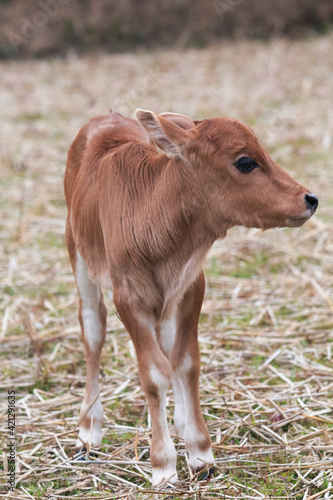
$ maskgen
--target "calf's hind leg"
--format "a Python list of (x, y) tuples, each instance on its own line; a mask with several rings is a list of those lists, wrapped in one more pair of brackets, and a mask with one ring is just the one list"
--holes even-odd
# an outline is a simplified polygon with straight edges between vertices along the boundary
[(96, 397), (99, 391), (99, 380), (100, 360), (102, 348), (104, 344), (106, 332), (106, 308), (104, 304), (103, 297), (99, 287), (90, 280), (85, 262), (77, 251), (75, 278), (80, 296), (79, 317), (86, 354), (86, 384), (85, 393), (80, 416), (79, 436), (76, 445), (82, 447), (83, 443), (91, 443), (92, 446), (96, 447), (100, 446), (102, 437), (102, 430), (103, 410), (100, 396)]
[(78, 251), (76, 250), (69, 225), (67, 223), (66, 238), (71, 264), (74, 272), (77, 288), (80, 296), (79, 311), (78, 317), (80, 322), (86, 355), (86, 384), (84, 398), (81, 408), (79, 431), (79, 437), (76, 443), (76, 447), (83, 450), (85, 447), (84, 443), (88, 443), (95, 447), (100, 446), (102, 437), (102, 430), (103, 410), (100, 396), (97, 397), (99, 390), (99, 377), (100, 359), (102, 348), (104, 344), (106, 332), (106, 309), (103, 301), (103, 297), (99, 287), (90, 280), (86, 264)]

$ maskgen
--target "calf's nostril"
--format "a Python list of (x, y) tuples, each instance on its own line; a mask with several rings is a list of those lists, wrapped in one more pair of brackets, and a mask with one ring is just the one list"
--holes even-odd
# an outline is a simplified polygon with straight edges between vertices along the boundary
[(317, 196), (311, 193), (305, 195), (305, 200), (307, 208), (312, 210), (315, 212), (318, 206), (318, 200)]

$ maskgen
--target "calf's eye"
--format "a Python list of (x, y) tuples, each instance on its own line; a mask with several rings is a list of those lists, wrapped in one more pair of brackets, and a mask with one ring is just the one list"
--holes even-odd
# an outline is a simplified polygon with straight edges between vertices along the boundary
[(241, 156), (234, 164), (234, 165), (239, 171), (243, 173), (247, 173), (251, 171), (255, 168), (256, 168), (260, 166), (252, 159), (248, 157), (244, 156)]

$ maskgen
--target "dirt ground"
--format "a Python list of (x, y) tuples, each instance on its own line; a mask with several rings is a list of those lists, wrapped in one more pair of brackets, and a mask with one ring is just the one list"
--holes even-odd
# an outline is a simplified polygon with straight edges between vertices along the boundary
[[(333, 499), (333, 366), (332, 355), (333, 329), (333, 176), (332, 147), (333, 121), (333, 81), (332, 36), (296, 41), (222, 43), (205, 49), (116, 55), (77, 56), (72, 52), (64, 59), (0, 63), (1, 83), (0, 106), (1, 139), (0, 256), (0, 338), (1, 496), (7, 492), (8, 440), (7, 391), (16, 391), (16, 487), (12, 499), (77, 498), (109, 499), (166, 497), (166, 492), (151, 492), (149, 456), (150, 429), (145, 399), (138, 378), (134, 349), (107, 295), (108, 333), (102, 359), (101, 391), (105, 413), (103, 446), (96, 463), (74, 463), (72, 455), (85, 381), (84, 351), (77, 320), (78, 299), (64, 241), (66, 209), (62, 190), (67, 149), (81, 126), (92, 116), (114, 110), (133, 116), (135, 108), (181, 112), (197, 119), (214, 116), (236, 117), (251, 126), (274, 160), (320, 197), (318, 212), (303, 228), (262, 231), (233, 228), (225, 240), (217, 242), (205, 260), (206, 290), (199, 331), (202, 359), (201, 391), (202, 407), (211, 433), (219, 476), (209, 483), (199, 483), (189, 470), (182, 441), (177, 442), (180, 483), (173, 498), (309, 499)], [(173, 397), (170, 392), (168, 408), (172, 432)]]

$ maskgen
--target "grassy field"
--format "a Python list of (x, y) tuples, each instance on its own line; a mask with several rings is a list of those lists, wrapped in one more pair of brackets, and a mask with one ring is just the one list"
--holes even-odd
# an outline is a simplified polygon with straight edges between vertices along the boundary
[[(332, 36), (303, 41), (245, 42), (219, 45), (199, 50), (77, 57), (70, 53), (67, 59), (0, 63), (1, 80), (0, 117), (2, 130), (0, 220), (0, 344), (1, 429), (0, 494), (6, 494), (7, 390), (16, 390), (17, 486), (13, 499), (65, 498), (126, 499), (167, 498), (166, 492), (151, 491), (148, 444), (150, 440), (146, 401), (139, 384), (134, 349), (108, 298), (108, 333), (102, 359), (101, 391), (105, 412), (103, 447), (97, 463), (76, 463), (72, 456), (85, 380), (84, 351), (77, 320), (78, 300), (64, 242), (66, 210), (62, 188), (67, 149), (81, 125), (92, 116), (105, 113), (111, 108), (132, 116), (136, 108), (182, 112), (196, 118), (219, 116), (235, 117), (250, 125), (277, 163), (317, 194), (320, 200), (317, 214), (301, 229), (260, 231), (234, 228), (225, 239), (214, 246), (205, 263), (206, 291), (199, 332), (202, 356), (201, 394), (204, 413), (211, 433), (219, 476), (209, 483), (199, 483), (188, 469), (183, 443), (178, 441), (180, 480), (174, 499), (287, 499), (308, 500), (333, 498), (333, 239), (333, 173), (332, 150), (333, 120), (333, 83)], [(172, 430), (173, 396), (169, 397), (170, 426)]]

